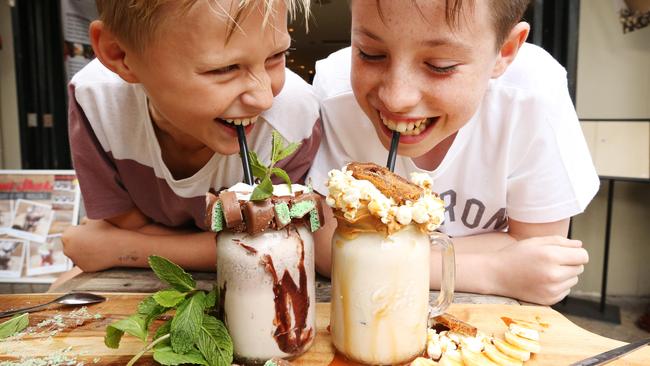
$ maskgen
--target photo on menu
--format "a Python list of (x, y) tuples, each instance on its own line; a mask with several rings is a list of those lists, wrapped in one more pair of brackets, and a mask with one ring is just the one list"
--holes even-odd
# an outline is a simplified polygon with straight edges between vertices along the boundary
[(0, 231), (4, 229), (9, 227), (11, 222), (12, 216), (12, 201), (10, 200), (0, 200)]
[(4, 237), (0, 239), (0, 278), (17, 278), (21, 277), (25, 254), (25, 243), (23, 240)]
[(71, 267), (71, 261), (63, 254), (63, 246), (61, 240), (61, 235), (50, 235), (44, 243), (34, 242), (28, 242), (26, 275), (30, 276), (54, 273), (68, 271)]
[(49, 231), (53, 216), (52, 206), (31, 201), (20, 199), (16, 201), (13, 217), (11, 221), (11, 226), (7, 231), (8, 234), (20, 238), (40, 242), (45, 242)]

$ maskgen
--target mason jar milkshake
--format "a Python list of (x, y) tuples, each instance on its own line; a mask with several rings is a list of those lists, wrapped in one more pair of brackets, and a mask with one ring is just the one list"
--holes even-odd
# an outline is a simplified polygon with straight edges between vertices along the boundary
[[(434, 232), (444, 219), (444, 203), (431, 190), (431, 179), (424, 175), (412, 176), (413, 184), (375, 164), (352, 163), (340, 171), (335, 169), (329, 173), (327, 203), (333, 207), (338, 226), (332, 240), (332, 297), (330, 330), (334, 347), (349, 359), (366, 364), (403, 364), (419, 356), (426, 346), (428, 318), (439, 314), (450, 304), (453, 297), (454, 267), (453, 246), (444, 235)], [(443, 247), (442, 277), (443, 283), (438, 303), (430, 310), (429, 295), (430, 252), (432, 243)]]
[(315, 316), (315, 281), (313, 232), (319, 228), (322, 217), (322, 210), (319, 196), (298, 185), (292, 185), (294, 193), (290, 193), (286, 185), (275, 186), (273, 197), (260, 201), (249, 201), (252, 186), (239, 184), (216, 195), (208, 194), (207, 210), (211, 229), (219, 233), (217, 237), (217, 285), (220, 290), (220, 314), (233, 340), (235, 357), (238, 362), (249, 364), (263, 363), (272, 357), (293, 358), (307, 351), (313, 342), (316, 333)]

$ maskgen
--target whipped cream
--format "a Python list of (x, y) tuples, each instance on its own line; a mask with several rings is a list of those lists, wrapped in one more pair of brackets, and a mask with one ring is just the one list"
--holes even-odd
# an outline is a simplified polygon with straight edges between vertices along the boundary
[[(290, 191), (288, 184), (278, 184), (273, 186), (273, 196), (293, 196), (297, 192), (301, 192), (305, 193), (310, 191), (310, 188), (306, 186), (298, 184), (292, 184)], [(235, 192), (238, 200), (243, 201), (248, 201), (253, 191), (257, 184), (251, 185), (241, 182), (240, 182), (227, 189), (227, 191)]]
[(329, 206), (342, 212), (345, 219), (352, 222), (358, 219), (358, 214), (365, 208), (372, 215), (378, 218), (384, 224), (391, 228), (397, 229), (410, 224), (415, 224), (425, 231), (431, 232), (437, 229), (442, 223), (444, 219), (444, 202), (432, 190), (432, 179), (425, 173), (411, 173), (410, 181), (423, 189), (424, 194), (416, 201), (406, 201), (400, 206), (391, 198), (386, 196), (370, 182), (365, 180), (359, 180), (353, 177), (351, 172), (344, 168), (340, 170), (331, 170), (328, 174), (329, 180), (325, 183), (329, 190), (326, 201)]

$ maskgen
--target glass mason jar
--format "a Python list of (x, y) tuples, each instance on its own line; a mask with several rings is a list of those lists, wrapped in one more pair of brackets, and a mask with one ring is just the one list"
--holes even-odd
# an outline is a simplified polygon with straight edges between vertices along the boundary
[(291, 359), (307, 351), (313, 342), (316, 332), (314, 245), (312, 234), (302, 225), (290, 225), (280, 230), (270, 230), (254, 235), (224, 231), (217, 235), (217, 282), (221, 296), (220, 313), (228, 329), (234, 344), (235, 361), (246, 364), (263, 364), (266, 360), (275, 357)]
[[(332, 240), (332, 299), (330, 325), (331, 336), (335, 348), (350, 360), (366, 364), (385, 365), (406, 363), (422, 354), (426, 346), (428, 321), (432, 317), (441, 314), (453, 300), (455, 273), (455, 263), (453, 245), (447, 236), (440, 233), (426, 234), (410, 224), (387, 236), (382, 233), (339, 220), (339, 224)], [(442, 250), (442, 288), (436, 303), (432, 308), (429, 302), (430, 255), (432, 245), (440, 246)]]

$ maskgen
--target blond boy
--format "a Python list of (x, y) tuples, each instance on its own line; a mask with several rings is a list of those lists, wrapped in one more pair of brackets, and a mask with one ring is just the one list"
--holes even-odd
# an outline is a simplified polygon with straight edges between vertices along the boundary
[(303, 178), (320, 141), (317, 102), (308, 84), (285, 68), (285, 55), (291, 41), (287, 28), (287, 14), (293, 15), (301, 8), (308, 14), (309, 0), (191, 0), (175, 1), (153, 0), (98, 0), (99, 19), (90, 25), (90, 36), (97, 59), (75, 75), (70, 84), (70, 136), (74, 167), (78, 175), (89, 220), (85, 224), (67, 230), (63, 237), (65, 252), (83, 271), (96, 271), (116, 266), (145, 267), (150, 254), (162, 255), (188, 269), (214, 270), (216, 258), (214, 235), (204, 231), (204, 193), (243, 181), (235, 124), (244, 124), (250, 149), (262, 155), (265, 162), (269, 162), (271, 131), (276, 128), (288, 141), (302, 141), (301, 149), (285, 161), (284, 167), (295, 181)]
[[(446, 218), (442, 230), (453, 237), (456, 250), (457, 269), (456, 288), (460, 291), (503, 295), (543, 304), (553, 304), (568, 294), (589, 258), (580, 241), (566, 239), (570, 217), (583, 211), (598, 189), (598, 180), (567, 90), (565, 70), (542, 49), (524, 42), (529, 32), (529, 24), (520, 21), (529, 1), (509, 0), (470, 1), (466, 0), (408, 1), (352, 0), (352, 46), (317, 63), (314, 85), (320, 97), (325, 139), (309, 172), (316, 190), (325, 195), (327, 172), (350, 161), (385, 162), (393, 131), (402, 132), (395, 171), (407, 177), (410, 172), (428, 173), (433, 178), (434, 188), (446, 202)], [(316, 269), (329, 274), (329, 239), (335, 223), (330, 223), (318, 236)], [(431, 288), (438, 288), (440, 255), (432, 255)]]

